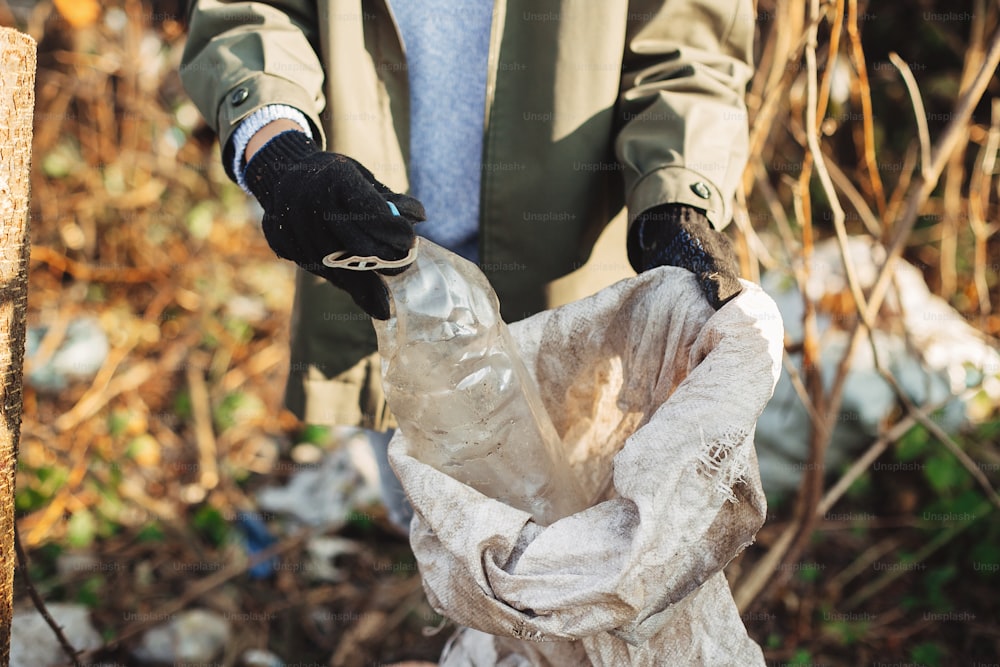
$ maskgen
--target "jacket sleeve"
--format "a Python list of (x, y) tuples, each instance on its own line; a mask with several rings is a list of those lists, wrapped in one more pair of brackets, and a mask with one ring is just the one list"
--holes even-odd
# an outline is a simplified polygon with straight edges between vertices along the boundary
[(325, 105), (323, 92), (324, 74), (318, 54), (317, 12), (316, 3), (303, 0), (289, 0), (269, 2), (229, 2), (221, 0), (196, 0), (190, 10), (188, 36), (180, 68), (180, 76), (185, 89), (208, 123), (216, 132), (224, 149), (223, 162), (228, 166), (232, 161), (225, 154), (231, 136), (240, 122), (256, 110), (271, 104), (284, 104), (302, 111), (312, 126), (314, 139), (323, 146), (325, 141), (319, 116)]
[(703, 210), (716, 229), (726, 226), (732, 217), (732, 201), (747, 159), (749, 136), (744, 98), (746, 86), (752, 74), (755, 15), (752, 0), (634, 0), (629, 3), (628, 29), (619, 106), (621, 127), (615, 142), (616, 156), (624, 168), (626, 198), (630, 225), (640, 213), (663, 203), (683, 203)]

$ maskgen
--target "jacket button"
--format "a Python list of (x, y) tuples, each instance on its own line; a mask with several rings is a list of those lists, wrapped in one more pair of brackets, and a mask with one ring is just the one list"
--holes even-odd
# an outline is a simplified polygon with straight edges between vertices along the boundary
[(699, 197), (706, 200), (711, 198), (711, 191), (707, 184), (703, 182), (699, 181), (691, 184), (690, 189)]
[(245, 87), (240, 87), (231, 93), (230, 101), (233, 106), (238, 106), (242, 104), (249, 96), (249, 90)]

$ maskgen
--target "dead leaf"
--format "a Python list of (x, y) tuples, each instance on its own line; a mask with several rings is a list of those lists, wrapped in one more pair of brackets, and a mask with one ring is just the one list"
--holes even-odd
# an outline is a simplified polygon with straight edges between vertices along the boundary
[(95, 0), (54, 0), (54, 4), (60, 15), (74, 28), (79, 29), (88, 27), (94, 24), (100, 16), (101, 10), (100, 4)]

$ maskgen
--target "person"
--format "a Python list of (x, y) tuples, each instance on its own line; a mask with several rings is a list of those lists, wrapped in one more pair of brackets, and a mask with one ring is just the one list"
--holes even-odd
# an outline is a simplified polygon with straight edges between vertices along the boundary
[(513, 321), (584, 295), (605, 277), (590, 258), (596, 241), (606, 229), (619, 230), (621, 259), (638, 272), (668, 264), (695, 272), (707, 300), (717, 309), (740, 292), (737, 260), (722, 230), (731, 219), (731, 203), (747, 158), (748, 132), (743, 96), (752, 71), (754, 12), (751, 0), (551, 0), (398, 0), (231, 2), (199, 0), (189, 8), (188, 37), (180, 72), (186, 91), (219, 137), (225, 171), (261, 204), (263, 233), (276, 254), (298, 264), (286, 404), (305, 423), (361, 426), (382, 433), (394, 425), (382, 393), (374, 332), (368, 319), (388, 317), (387, 290), (376, 273), (327, 268), (321, 259), (333, 251), (396, 260), (406, 256), (418, 233), (479, 263), (497, 292), (505, 321)]
[[(377, 273), (330, 269), (321, 260), (334, 251), (395, 261), (407, 256), (418, 233), (479, 264), (498, 294), (504, 320), (511, 322), (584, 296), (622, 276), (625, 265), (638, 273), (669, 264), (694, 272), (706, 300), (717, 310), (740, 292), (737, 261), (723, 230), (732, 217), (732, 201), (746, 162), (749, 142), (744, 93), (752, 73), (755, 14), (752, 0), (282, 0), (270, 2), (196, 1), (188, 12), (188, 38), (179, 73), (188, 94), (219, 137), (223, 163), (229, 176), (262, 204), (262, 231), (276, 254), (297, 264), (286, 405), (306, 423), (357, 426), (384, 434), (395, 425), (382, 391), (375, 335), (369, 319), (389, 316), (387, 292)], [(709, 605), (700, 624), (741, 657), (738, 664), (764, 664), (760, 649), (746, 635), (720, 572), (686, 598)], [(390, 511), (403, 526), (407, 507), (386, 460), (387, 435), (375, 443)]]

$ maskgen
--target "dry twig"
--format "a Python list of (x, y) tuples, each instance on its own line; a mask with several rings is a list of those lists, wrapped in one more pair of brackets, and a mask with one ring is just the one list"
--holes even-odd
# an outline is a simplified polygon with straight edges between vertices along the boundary
[[(797, 558), (806, 545), (816, 522), (815, 509), (821, 501), (825, 454), (834, 425), (834, 420), (824, 392), (818, 364), (819, 357), (814, 307), (806, 285), (802, 284), (801, 289), (805, 305), (803, 356), (807, 389), (813, 406), (817, 412), (826, 411), (826, 419), (814, 424), (810, 436), (810, 453), (796, 507), (797, 530), (778, 563), (786, 563)], [(805, 132), (809, 155), (829, 201), (846, 274), (852, 295), (863, 315), (865, 300), (848, 250), (844, 211), (840, 204), (819, 144), (818, 106), (822, 103), (817, 98), (817, 74), (816, 55), (818, 22), (811, 21), (805, 52), (807, 71), (807, 94)], [(803, 223), (803, 254), (806, 258), (811, 252), (811, 228), (807, 211)], [(819, 12), (819, 0), (811, 0), (810, 5), (810, 17), (817, 17)], [(779, 567), (781, 580), (790, 575), (790, 571)], [(800, 180), (805, 197), (808, 192), (808, 183)]]
[(251, 556), (244, 562), (230, 565), (193, 583), (184, 594), (159, 607), (156, 611), (145, 615), (149, 620), (138, 621), (125, 629), (115, 638), (119, 642), (134, 636), (142, 631), (157, 619), (165, 618), (182, 610), (193, 601), (206, 594), (261, 563), (267, 562), (272, 558), (298, 547), (315, 534), (316, 528), (305, 528)]
[(918, 132), (920, 151), (920, 173), (923, 178), (928, 179), (930, 173), (931, 157), (931, 145), (926, 113), (917, 83), (911, 72), (908, 64), (893, 51), (889, 56), (890, 61), (899, 71), (910, 97)]
[(975, 107), (984, 94), (1000, 63), (1000, 29), (993, 36), (983, 65), (979, 70), (968, 90), (959, 100), (949, 122), (932, 150), (929, 169), (921, 171), (911, 187), (901, 219), (893, 227), (893, 238), (888, 250), (888, 255), (872, 290), (865, 319), (870, 319), (877, 314), (887, 291), (894, 264), (900, 255), (906, 240), (916, 221), (920, 208), (932, 192), (948, 159), (965, 134), (964, 130)]
[(855, 125), (855, 143), (863, 160), (864, 170), (868, 177), (863, 183), (865, 188), (874, 199), (876, 207), (882, 219), (886, 219), (887, 205), (876, 157), (874, 138), (874, 115), (872, 109), (870, 84), (868, 79), (866, 61), (860, 35), (859, 27), (858, 4), (857, 0), (848, 0), (847, 17), (847, 29), (850, 61), (852, 62), (856, 76), (852, 85), (852, 97), (861, 109), (862, 122), (860, 126)]
[[(911, 414), (904, 417), (870, 445), (868, 449), (852, 463), (850, 467), (824, 495), (815, 510), (817, 518), (826, 515), (843, 496), (854, 482), (885, 452), (889, 445), (896, 441), (917, 423), (917, 418)], [(748, 611), (759, 601), (759, 597), (773, 577), (796, 532), (797, 524), (792, 521), (738, 585), (734, 587), (734, 598), (741, 613)], [(955, 400), (968, 400), (979, 388), (973, 388), (958, 396)], [(933, 412), (945, 404), (943, 403), (926, 407), (925, 411)]]
[[(879, 577), (856, 592), (843, 603), (842, 607), (849, 610), (855, 608), (860, 604), (881, 591), (891, 583), (907, 573), (908, 569), (904, 567), (898, 567), (888, 569)], [(975, 518), (973, 520), (959, 523), (941, 532), (914, 554), (912, 560), (907, 561), (910, 565), (922, 563), (934, 553), (947, 544), (975, 523)], [(988, 503), (984, 503), (973, 513), (976, 519), (989, 512), (989, 507)]]
[(879, 373), (892, 388), (898, 398), (910, 414), (950, 451), (981, 487), (989, 501), (1000, 508), (1000, 497), (980, 468), (942, 428), (923, 410), (912, 402), (906, 394), (895, 377), (875, 357), (875, 364)]
[(205, 380), (199, 365), (190, 362), (186, 368), (186, 376), (189, 392), (194, 423), (195, 435), (199, 458), (199, 485), (206, 491), (213, 489), (219, 484), (219, 478), (217, 460), (218, 453), (215, 435), (212, 424), (212, 415), (209, 395)]
[(62, 631), (62, 629), (51, 616), (44, 601), (34, 585), (29, 573), (27, 556), (22, 546), (18, 529), (15, 523), (14, 530), (14, 541), (19, 570), (24, 584), (33, 604), (47, 624), (51, 628), (64, 652), (75, 667), (82, 667), (79, 657), (81, 652), (75, 649)]
[(986, 274), (987, 256), (987, 239), (996, 231), (997, 225), (989, 225), (986, 221), (990, 195), (990, 183), (997, 167), (997, 153), (1000, 148), (1000, 99), (994, 99), (992, 103), (990, 128), (986, 140), (981, 147), (977, 162), (978, 167), (973, 173), (969, 186), (969, 218), (974, 237), (974, 282), (979, 303), (980, 314), (988, 316), (992, 311)]

